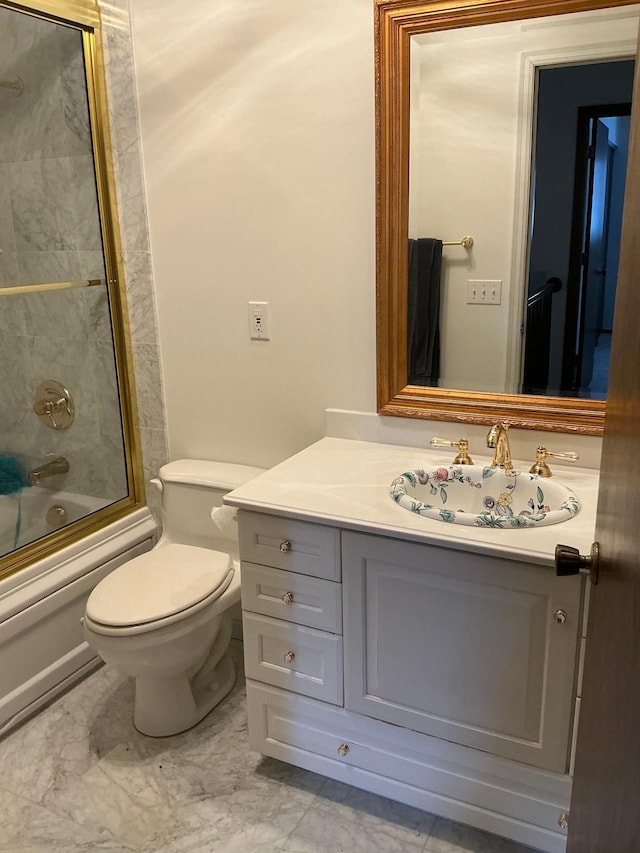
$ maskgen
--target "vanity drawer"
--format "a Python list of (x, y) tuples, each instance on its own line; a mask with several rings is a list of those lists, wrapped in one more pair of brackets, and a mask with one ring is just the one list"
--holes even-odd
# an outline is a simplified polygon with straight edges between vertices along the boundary
[(343, 705), (343, 677), (342, 640), (340, 636), (251, 613), (243, 612), (243, 635), (246, 677), (328, 702), (334, 704)]
[(249, 563), (242, 563), (242, 603), (245, 610), (338, 634), (342, 633), (342, 586), (334, 582)]
[(472, 750), (372, 719), (304, 697), (291, 694), (248, 680), (247, 686), (250, 747), (261, 753), (454, 820), (461, 820), (484, 830), (504, 829), (506, 824), (496, 823), (496, 815), (506, 815), (512, 837), (525, 844), (556, 853), (566, 850), (566, 836), (558, 827), (558, 816), (570, 806), (570, 781), (568, 777), (554, 774), (541, 779), (538, 771), (523, 764), (513, 764), (476, 750)]
[(340, 580), (340, 531), (334, 527), (250, 512), (238, 513), (240, 550), (243, 560), (329, 580)]

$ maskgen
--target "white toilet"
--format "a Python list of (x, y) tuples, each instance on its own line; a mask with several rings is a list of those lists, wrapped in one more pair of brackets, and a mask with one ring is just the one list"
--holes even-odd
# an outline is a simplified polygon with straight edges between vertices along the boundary
[(86, 640), (107, 664), (136, 679), (134, 724), (141, 733), (156, 737), (177, 734), (197, 724), (230, 692), (235, 680), (235, 669), (228, 652), (232, 621), (229, 609), (240, 600), (240, 573), (236, 523), (232, 509), (220, 509), (212, 521), (212, 508), (222, 506), (222, 495), (262, 473), (262, 469), (211, 461), (179, 460), (161, 467), (157, 484), (162, 490), (163, 534), (154, 549), (121, 565), (99, 583), (88, 597), (83, 625)]

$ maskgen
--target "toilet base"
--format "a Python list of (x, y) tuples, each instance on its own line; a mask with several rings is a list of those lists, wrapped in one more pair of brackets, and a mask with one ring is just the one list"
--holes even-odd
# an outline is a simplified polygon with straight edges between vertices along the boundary
[[(133, 724), (141, 734), (152, 737), (165, 737), (178, 734), (192, 728), (204, 719), (229, 693), (235, 684), (236, 674), (233, 662), (228, 651), (219, 661), (208, 679), (201, 678), (202, 671), (190, 682), (185, 675), (161, 679), (136, 678), (136, 693)], [(208, 668), (205, 663), (203, 670)]]
[(165, 737), (181, 733), (195, 726), (220, 703), (231, 690), (236, 680), (235, 668), (228, 649), (231, 636), (232, 619), (228, 610), (221, 617), (217, 635), (207, 656), (195, 673), (182, 673), (165, 676), (137, 676), (133, 726), (141, 733), (153, 737)]

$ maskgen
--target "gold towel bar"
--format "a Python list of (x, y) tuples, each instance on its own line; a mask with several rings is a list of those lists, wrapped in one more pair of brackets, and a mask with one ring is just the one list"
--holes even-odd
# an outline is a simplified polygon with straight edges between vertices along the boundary
[(456, 246), (460, 245), (469, 250), (473, 247), (474, 243), (473, 237), (469, 236), (464, 236), (461, 240), (455, 241), (443, 241), (442, 246)]
[(0, 287), (0, 296), (24, 294), (34, 292), (52, 291), (100, 285), (104, 283), (100, 278), (96, 280), (87, 280), (67, 282), (60, 282), (36, 284), (7, 287)]

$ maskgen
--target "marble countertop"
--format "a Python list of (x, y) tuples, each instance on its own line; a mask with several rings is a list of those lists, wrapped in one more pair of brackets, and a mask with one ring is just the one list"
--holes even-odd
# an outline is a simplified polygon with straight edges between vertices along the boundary
[[(225, 496), (225, 503), (238, 508), (331, 524), (352, 530), (377, 533), (387, 536), (490, 555), (513, 558), (546, 566), (554, 566), (554, 551), (557, 543), (577, 547), (583, 555), (589, 553), (594, 537), (599, 474), (595, 470), (550, 463), (556, 480), (573, 489), (583, 506), (577, 515), (563, 523), (534, 528), (496, 530), (452, 524), (422, 517), (399, 506), (389, 495), (389, 487), (393, 479), (407, 470), (451, 465), (455, 450), (417, 448), (335, 438), (324, 438)], [(527, 472), (533, 461), (514, 460), (514, 469)], [(474, 462), (480, 465), (490, 465), (491, 457), (473, 454)]]

